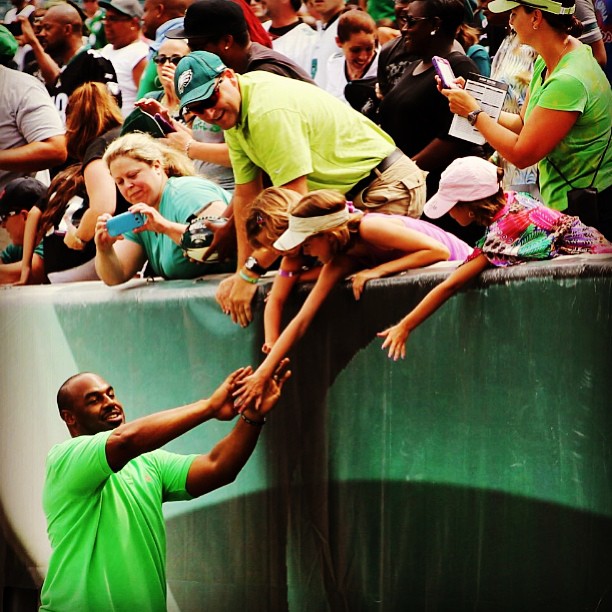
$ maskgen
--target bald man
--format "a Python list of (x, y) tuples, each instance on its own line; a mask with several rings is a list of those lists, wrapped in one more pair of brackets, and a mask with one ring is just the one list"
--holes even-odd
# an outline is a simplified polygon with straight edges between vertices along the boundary
[(100, 82), (106, 84), (111, 94), (121, 103), (121, 98), (115, 70), (111, 62), (103, 57), (95, 50), (87, 48), (83, 43), (83, 21), (78, 11), (68, 3), (51, 6), (43, 18), (39, 38), (36, 37), (28, 20), (21, 20), (24, 39), (31, 45), (47, 88), (65, 123), (65, 112), (69, 97), (76, 88), (86, 82)]

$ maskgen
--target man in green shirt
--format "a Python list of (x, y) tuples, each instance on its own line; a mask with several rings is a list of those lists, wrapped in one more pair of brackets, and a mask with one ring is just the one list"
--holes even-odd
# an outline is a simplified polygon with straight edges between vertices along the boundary
[(223, 128), (236, 184), (232, 204), (238, 247), (238, 273), (220, 284), (216, 297), (223, 310), (242, 326), (246, 326), (252, 318), (250, 304), (255, 291), (257, 278), (266, 266), (273, 262), (278, 254), (259, 251), (253, 254), (256, 260), (254, 264), (246, 237), (245, 224), (250, 204), (263, 188), (262, 175), (266, 174), (273, 185), (291, 189), (303, 194), (315, 189), (330, 188), (343, 192), (358, 208), (419, 217), (425, 201), (425, 174), (397, 148), (391, 137), (363, 115), (314, 85), (258, 71), (240, 75), (225, 66), (217, 55), (198, 50), (182, 59), (175, 72), (175, 87), (182, 106), (209, 123)]
[(166, 581), (165, 572), (166, 538), (162, 502), (192, 499), (232, 482), (253, 452), (267, 413), (279, 399), (283, 384), (290, 374), (286, 360), (279, 368), (265, 393), (265, 399), (259, 411), (248, 409), (242, 412), (234, 429), (207, 454), (183, 456), (161, 450), (163, 445), (208, 420), (230, 420), (236, 416), (232, 392), (241, 379), (252, 371), (250, 367), (240, 369), (230, 375), (210, 398), (142, 417), (126, 424), (123, 408), (110, 384), (94, 373), (80, 373), (68, 379), (58, 391), (57, 402), (61, 416), (73, 438), (52, 448), (47, 459), (43, 501), (52, 553), (41, 595), (41, 610), (60, 612), (69, 610), (161, 612), (166, 610)]

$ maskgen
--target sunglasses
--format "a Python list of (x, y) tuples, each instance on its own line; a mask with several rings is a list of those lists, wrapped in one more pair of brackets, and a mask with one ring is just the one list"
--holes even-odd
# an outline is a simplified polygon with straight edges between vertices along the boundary
[(0, 215), (0, 225), (3, 225), (9, 218), (18, 214), (18, 211), (10, 211), (8, 212)]
[(428, 17), (416, 17), (403, 13), (398, 16), (397, 19), (398, 25), (403, 26), (407, 26), (410, 28), (414, 27), (418, 22), (428, 20)]
[(159, 55), (155, 57), (154, 56), (153, 60), (156, 64), (161, 65), (165, 64), (169, 62), (177, 66), (180, 61), (184, 56), (176, 55), (169, 56), (163, 55)]
[(206, 99), (195, 102), (185, 107), (185, 111), (190, 113), (201, 114), (206, 110), (214, 107), (218, 103), (220, 96), (220, 85), (223, 81), (223, 77), (220, 77), (217, 82), (217, 83), (210, 96)]

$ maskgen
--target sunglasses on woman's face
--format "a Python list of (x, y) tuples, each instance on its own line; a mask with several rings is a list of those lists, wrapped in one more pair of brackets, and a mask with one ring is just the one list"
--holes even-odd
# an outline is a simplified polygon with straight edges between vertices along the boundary
[(428, 17), (415, 17), (404, 13), (397, 16), (398, 26), (406, 26), (410, 28), (414, 27), (418, 22), (423, 21), (428, 19)]
[(214, 107), (218, 103), (220, 96), (220, 85), (223, 81), (223, 77), (220, 77), (216, 85), (211, 94), (208, 98), (193, 103), (185, 107), (185, 111), (192, 113), (199, 114), (203, 113), (206, 110)]
[(176, 55), (169, 56), (163, 55), (159, 55), (155, 57), (154, 56), (153, 60), (156, 64), (161, 65), (165, 64), (165, 63), (169, 62), (177, 66), (180, 61), (184, 56)]

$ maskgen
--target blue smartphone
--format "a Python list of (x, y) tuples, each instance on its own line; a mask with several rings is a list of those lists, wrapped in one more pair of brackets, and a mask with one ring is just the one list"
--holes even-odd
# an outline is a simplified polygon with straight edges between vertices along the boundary
[(443, 89), (457, 88), (457, 86), (454, 82), (455, 78), (456, 78), (449, 62), (444, 58), (437, 56), (432, 56), (432, 63), (435, 70), (442, 83)]
[(109, 235), (114, 237), (135, 229), (142, 226), (146, 221), (146, 217), (140, 213), (126, 212), (113, 217), (107, 221), (106, 225)]

